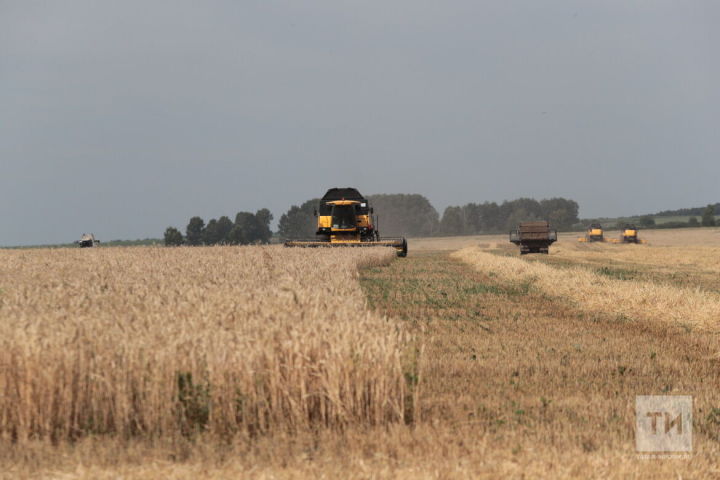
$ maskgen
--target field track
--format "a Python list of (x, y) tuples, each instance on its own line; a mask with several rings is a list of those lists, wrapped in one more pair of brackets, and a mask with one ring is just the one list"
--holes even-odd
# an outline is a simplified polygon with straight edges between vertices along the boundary
[[(471, 266), (461, 260), (466, 255), (431, 252), (414, 257), (415, 264), (394, 262), (390, 267), (373, 269), (363, 283), (382, 310), (407, 322), (423, 333), (427, 341), (421, 369), (423, 376), (421, 400), (423, 420), (442, 419), (442, 423), (460, 432), (469, 462), (475, 461), (476, 475), (518, 475), (562, 477), (629, 478), (670, 477), (685, 470), (701, 476), (718, 474), (714, 458), (719, 452), (720, 411), (715, 387), (720, 381), (717, 328), (710, 334), (675, 325), (618, 315), (615, 311), (599, 313), (535, 287), (524, 278), (512, 280), (492, 271), (497, 264)], [(634, 398), (636, 394), (693, 394), (696, 408), (695, 453), (692, 460), (640, 461), (634, 454)], [(494, 460), (487, 463), (473, 456), (483, 451)]]

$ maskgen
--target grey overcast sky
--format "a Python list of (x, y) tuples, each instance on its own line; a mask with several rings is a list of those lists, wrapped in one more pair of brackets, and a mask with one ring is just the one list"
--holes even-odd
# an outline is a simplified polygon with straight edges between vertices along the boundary
[(564, 196), (579, 201), (582, 217), (623, 215), (720, 202), (720, 1), (555, 1), (355, 1), (329, 0), (303, 1), (66, 1), (0, 0), (0, 245), (70, 242), (89, 230), (102, 239), (159, 237), (169, 224), (183, 229), (190, 216), (214, 217), (267, 207), (278, 217), (291, 205), (319, 195), (331, 186), (356, 186), (364, 193), (424, 193), (441, 213), (447, 205), (517, 198)]

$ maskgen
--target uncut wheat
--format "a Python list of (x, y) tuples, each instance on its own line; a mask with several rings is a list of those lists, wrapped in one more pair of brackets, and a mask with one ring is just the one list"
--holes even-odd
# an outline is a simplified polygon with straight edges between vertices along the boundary
[(70, 439), (90, 434), (119, 434), (125, 436), (187, 435), (199, 430), (221, 435), (254, 435), (263, 431), (335, 428), (350, 424), (380, 424), (403, 420), (406, 393), (401, 358), (407, 340), (397, 325), (368, 310), (357, 280), (358, 267), (388, 264), (394, 256), (392, 249), (309, 250), (274, 247), (216, 247), (208, 248), (128, 248), (17, 250), (0, 253), (0, 437), (21, 441), (29, 438)]

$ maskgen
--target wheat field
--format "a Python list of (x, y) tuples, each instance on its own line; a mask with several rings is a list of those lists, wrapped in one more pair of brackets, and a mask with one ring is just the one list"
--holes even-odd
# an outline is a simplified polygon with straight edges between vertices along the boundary
[(31, 440), (74, 440), (91, 435), (112, 435), (124, 438), (187, 436), (198, 430), (220, 436), (251, 436), (266, 432), (293, 432), (358, 424), (375, 425), (404, 421), (406, 393), (401, 358), (406, 339), (400, 327), (367, 310), (357, 282), (358, 268), (387, 264), (393, 257), (388, 250), (299, 251), (276, 247), (218, 248), (133, 248), (0, 251), (0, 430), (0, 438), (22, 443)]
[[(649, 245), (578, 244), (574, 234), (563, 235), (547, 255), (521, 256), (503, 235), (423, 239), (412, 244), (409, 257), (395, 260), (393, 249), (284, 249), (280, 247), (116, 248), (0, 251), (0, 478), (126, 478), (131, 479), (274, 478), (710, 478), (720, 476), (720, 399), (716, 393), (720, 378), (720, 283), (717, 279), (717, 230), (708, 229), (683, 237), (681, 231), (655, 232)], [(694, 450), (689, 459), (639, 460), (634, 444), (634, 396), (650, 394), (692, 395), (694, 400)]]

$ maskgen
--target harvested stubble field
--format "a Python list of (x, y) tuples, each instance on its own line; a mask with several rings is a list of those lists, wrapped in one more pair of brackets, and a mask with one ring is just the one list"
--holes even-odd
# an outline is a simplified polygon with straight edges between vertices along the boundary
[[(272, 248), (125, 249), (87, 251), (3, 252), (0, 303), (4, 352), (10, 347), (23, 356), (3, 354), (0, 387), (6, 392), (39, 378), (36, 398), (26, 390), (17, 407), (2, 402), (1, 427), (22, 423), (4, 411), (23, 411), (27, 440), (14, 440), (12, 430), (3, 430), (0, 470), (9, 478), (24, 476), (107, 478), (498, 478), (712, 478), (720, 476), (720, 356), (718, 294), (712, 279), (717, 246), (701, 235), (717, 235), (709, 228), (679, 244), (677, 231), (662, 232), (650, 245), (581, 245), (565, 235), (548, 256), (519, 257), (503, 236), (424, 240), (406, 259), (392, 260), (390, 252), (284, 250)], [(694, 450), (689, 459), (640, 459), (634, 446), (635, 394), (686, 394), (694, 397)], [(156, 430), (140, 429), (130, 420), (86, 437), (82, 428), (42, 426), (43, 415), (70, 417), (67, 405), (52, 407), (53, 395), (72, 404), (100, 391), (104, 396), (83, 408), (123, 412), (126, 419), (135, 419), (134, 404), (151, 401), (143, 418), (157, 416)], [(108, 407), (112, 384), (123, 407)], [(154, 392), (146, 398), (127, 393), (141, 387)], [(238, 403), (237, 386), (253, 396)], [(20, 357), (33, 371), (8, 362)], [(104, 375), (110, 383), (101, 387), (94, 378)], [(115, 363), (102, 349), (114, 352)], [(93, 371), (96, 377), (75, 373)]]

